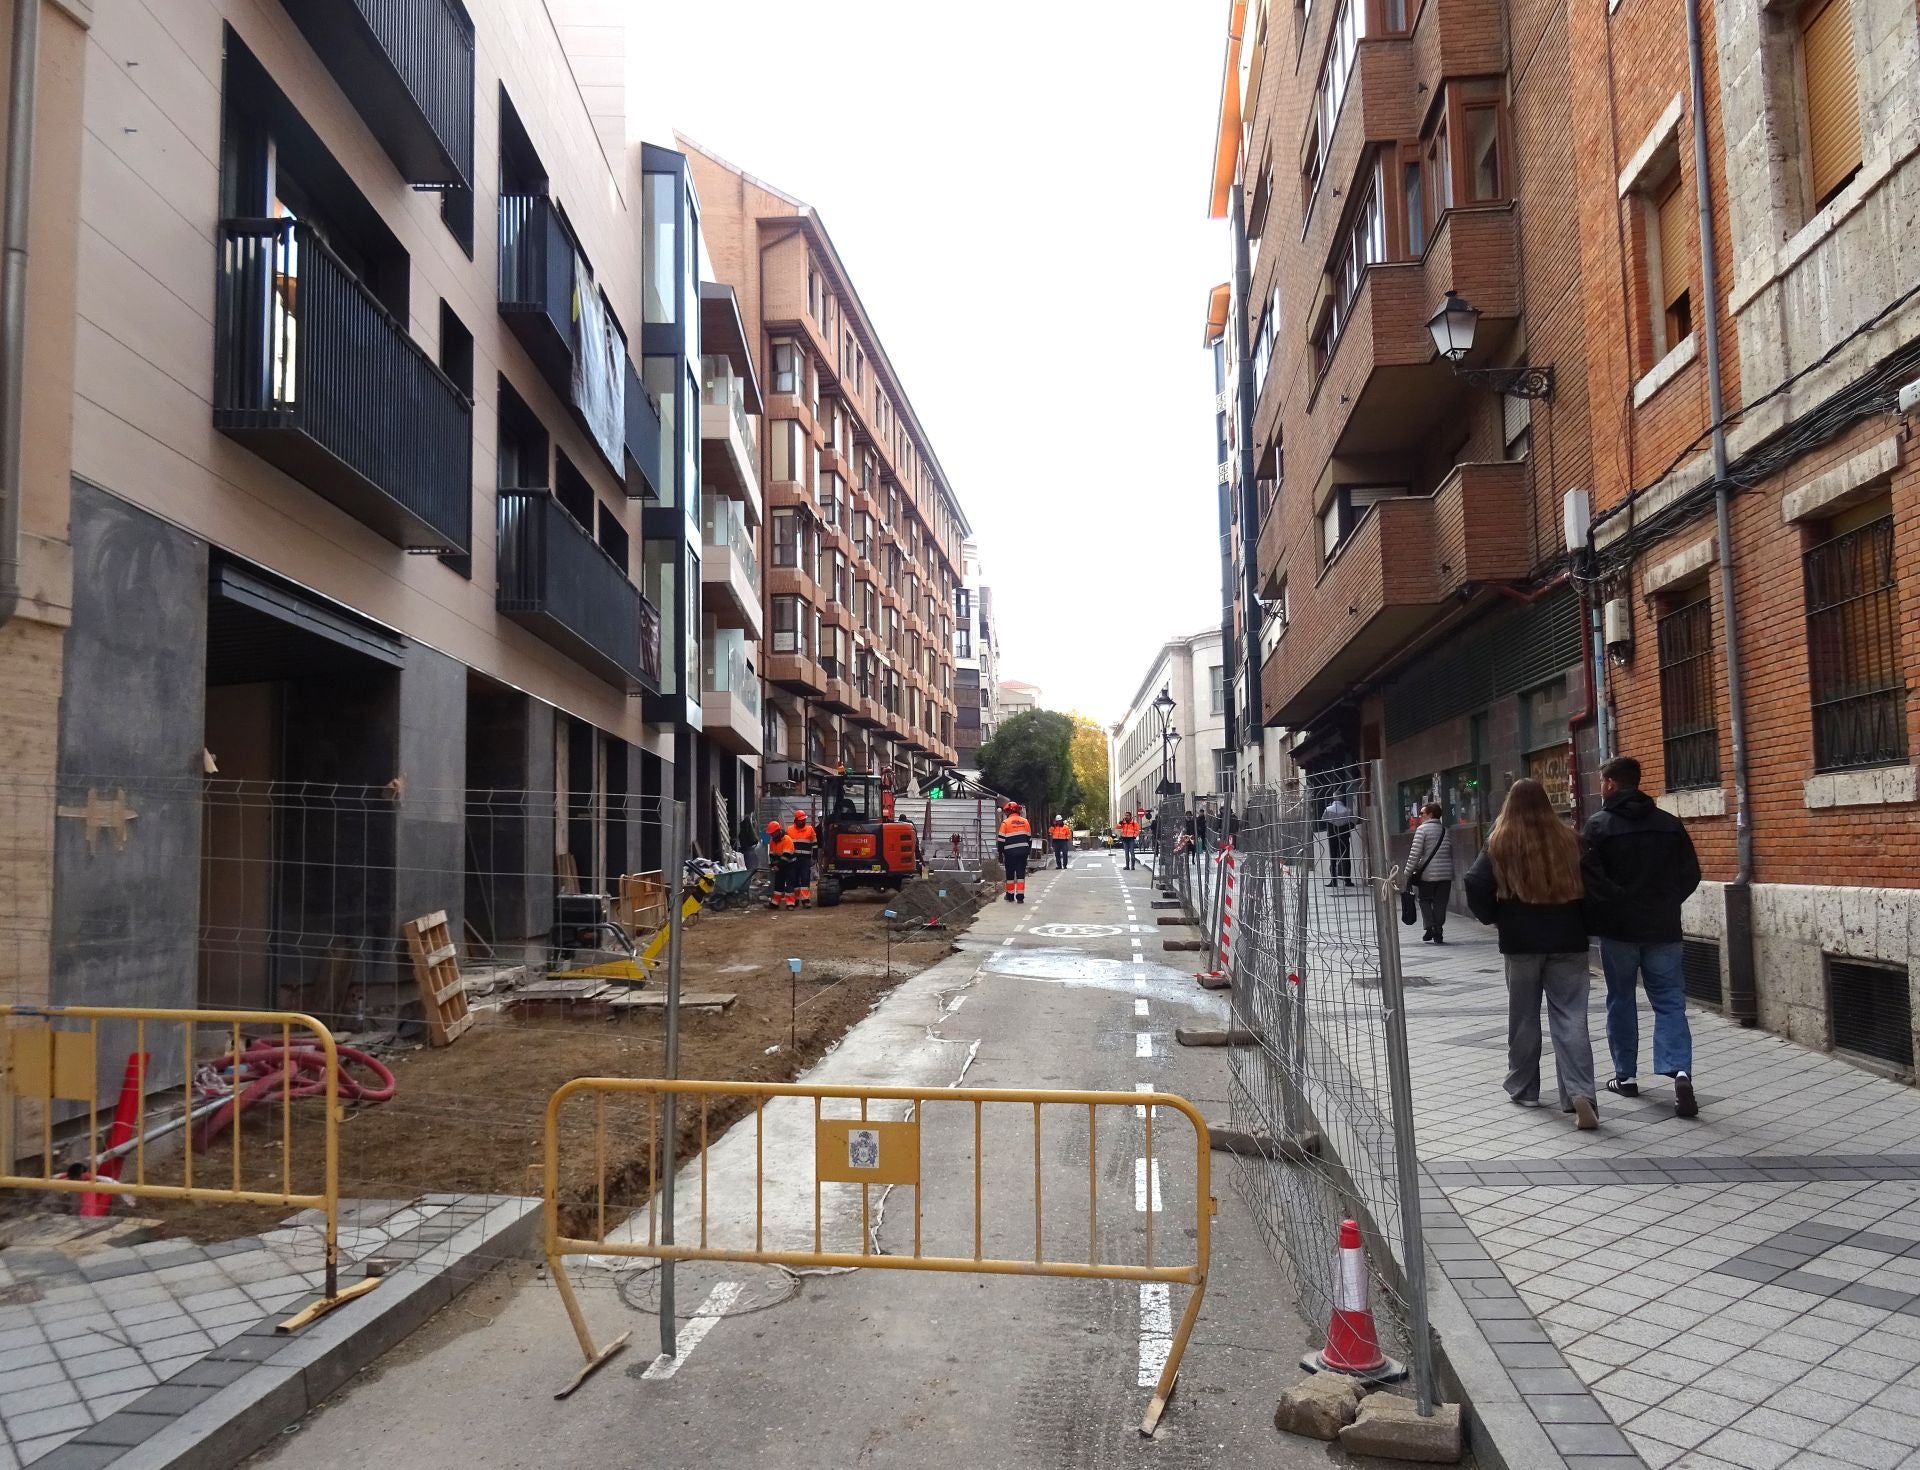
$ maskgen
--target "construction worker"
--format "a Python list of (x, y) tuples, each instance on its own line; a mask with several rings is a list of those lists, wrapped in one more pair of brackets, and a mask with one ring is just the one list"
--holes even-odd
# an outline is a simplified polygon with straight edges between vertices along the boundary
[(773, 881), (769, 902), (770, 907), (780, 909), (791, 908), (794, 845), (786, 830), (777, 819), (767, 823), (766, 836), (769, 862)]
[(1065, 816), (1058, 813), (1049, 831), (1049, 836), (1052, 843), (1056, 869), (1066, 869), (1069, 865), (1069, 856), (1072, 833), (1072, 829)]
[(1031, 826), (1022, 813), (1021, 805), (1016, 801), (1007, 803), (1003, 820), (998, 829), (997, 843), (1005, 872), (1005, 901), (1024, 904), (1026, 871), (1032, 843)]
[(1123, 815), (1117, 827), (1125, 857), (1125, 869), (1130, 870), (1136, 868), (1136, 846), (1140, 833), (1140, 825), (1134, 814), (1130, 812)]
[(789, 895), (801, 906), (811, 908), (813, 904), (812, 883), (814, 862), (817, 848), (817, 833), (805, 809), (795, 809), (793, 822), (786, 828), (786, 835), (792, 844), (794, 876)]

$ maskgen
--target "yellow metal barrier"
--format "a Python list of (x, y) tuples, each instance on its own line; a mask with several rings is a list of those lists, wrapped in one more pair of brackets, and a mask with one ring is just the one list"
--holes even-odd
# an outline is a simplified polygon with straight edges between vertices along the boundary
[[(598, 1349), (561, 1259), (569, 1255), (621, 1256), (664, 1261), (707, 1260), (797, 1268), (865, 1268), (1096, 1279), (1191, 1286), (1192, 1291), (1171, 1343), (1140, 1432), (1152, 1435), (1173, 1388), (1207, 1285), (1212, 1214), (1209, 1128), (1200, 1112), (1182, 1097), (1161, 1093), (974, 1088), (930, 1089), (619, 1078), (577, 1078), (562, 1085), (548, 1101), (545, 1138), (545, 1255), (588, 1365), (555, 1397), (564, 1397), (625, 1345), (630, 1333)], [(609, 1237), (606, 1186), (606, 1102), (624, 1094), (646, 1096), (649, 1175), (656, 1180), (675, 1167), (671, 1158), (655, 1162), (656, 1108), (662, 1099), (694, 1098), (699, 1102), (698, 1243), (669, 1243), (672, 1222), (657, 1219), (653, 1195), (648, 1196), (646, 1239)], [(972, 1107), (972, 1255), (938, 1255), (923, 1253), (921, 1123), (927, 1109), (945, 1105)], [(993, 1257), (983, 1251), (985, 1108), (1006, 1105), (1032, 1109), (1033, 1251), (1030, 1258)], [(811, 1098), (814, 1118), (813, 1249), (769, 1249), (765, 1240), (765, 1109), (769, 1099)], [(1130, 1265), (1099, 1260), (1099, 1110), (1132, 1109), (1144, 1120), (1144, 1261)], [(752, 1248), (714, 1244), (709, 1239), (708, 1202), (709, 1109), (714, 1098), (745, 1098), (754, 1105), (754, 1220)], [(1042, 1110), (1058, 1107), (1087, 1110), (1087, 1259), (1049, 1256), (1043, 1228)], [(1154, 1118), (1162, 1110), (1181, 1114), (1192, 1126), (1195, 1148), (1195, 1252), (1191, 1264), (1156, 1264)], [(560, 1120), (563, 1104), (582, 1094), (594, 1098), (593, 1146), (596, 1165), (596, 1239), (573, 1238), (560, 1232)], [(887, 1254), (873, 1248), (869, 1190), (875, 1185), (911, 1188), (914, 1193), (912, 1253)], [(821, 1186), (830, 1183), (862, 1184), (861, 1249), (856, 1252), (824, 1249)], [(874, 1102), (909, 1102), (912, 1116), (904, 1121), (869, 1120), (867, 1113)], [(858, 1101), (859, 1119), (823, 1117), (826, 1100)]]
[[(218, 1203), (277, 1205), (323, 1212), (325, 1295), (279, 1325), (289, 1333), (377, 1286), (374, 1276), (341, 1289), (338, 1282), (339, 1070), (335, 1040), (329, 1029), (312, 1016), (294, 1012), (0, 1005), (0, 1027), (5, 1027), (6, 1061), (0, 1087), (0, 1189)], [(254, 1040), (276, 1041), (284, 1054), (309, 1047), (324, 1059), (322, 1188), (317, 1192), (294, 1188), (293, 1109), (307, 1094), (294, 1086), (292, 1067), (283, 1068), (278, 1088), (253, 1099), (278, 1106), (277, 1188), (248, 1183), (243, 1163), (240, 1058), (244, 1051), (242, 1027), (254, 1029)], [(178, 1117), (150, 1120), (144, 1066), (136, 1087), (131, 1137), (119, 1146), (102, 1146), (100, 1096), (99, 1048), (103, 1021), (119, 1030), (134, 1057), (146, 1057), (151, 1041), (168, 1039), (167, 1028), (176, 1028), (186, 1080), (184, 1107)], [(219, 1182), (196, 1176), (192, 1129), (227, 1108), (231, 1159)], [(229, 1090), (219, 1094), (195, 1093), (193, 1081), (200, 1050), (210, 1036), (227, 1049)], [(86, 1132), (56, 1145), (55, 1102), (86, 1103)], [(38, 1148), (19, 1126), (19, 1104), (38, 1104)], [(187, 1134), (176, 1162), (148, 1149), (180, 1130)], [(132, 1161), (132, 1178), (112, 1178), (97, 1171), (113, 1158)], [(39, 1153), (39, 1173), (17, 1173), (21, 1158)]]

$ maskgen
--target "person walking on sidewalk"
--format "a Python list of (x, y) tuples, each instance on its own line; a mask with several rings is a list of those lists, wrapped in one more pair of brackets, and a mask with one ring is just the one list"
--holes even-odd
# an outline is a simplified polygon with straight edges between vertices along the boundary
[(1136, 846), (1140, 833), (1140, 825), (1132, 812), (1122, 816), (1118, 825), (1118, 831), (1125, 858), (1124, 866), (1127, 871), (1136, 868)]
[(1350, 857), (1352, 834), (1359, 821), (1343, 798), (1336, 794), (1323, 811), (1323, 821), (1326, 829), (1330, 864), (1328, 886), (1333, 887), (1343, 883), (1349, 887), (1355, 886), (1352, 879)]
[(1701, 882), (1699, 861), (1684, 825), (1640, 790), (1641, 768), (1637, 760), (1622, 755), (1601, 765), (1603, 807), (1586, 822), (1584, 872), (1590, 929), (1599, 936), (1607, 993), (1607, 1035), (1615, 1074), (1607, 1089), (1623, 1096), (1638, 1096), (1637, 1068), (1639, 1045), (1636, 981), (1643, 982), (1653, 1014), (1653, 1071), (1673, 1078), (1676, 1115), (1687, 1119), (1699, 1113), (1692, 1077), (1691, 1038), (1684, 995), (1681, 907)]
[(1068, 868), (1072, 830), (1064, 815), (1057, 814), (1049, 830), (1056, 870)]
[(1444, 943), (1444, 930), (1455, 872), (1451, 840), (1444, 822), (1444, 809), (1439, 802), (1429, 801), (1422, 809), (1423, 819), (1416, 829), (1406, 865), (1406, 890), (1416, 892), (1424, 928), (1422, 942)]
[(1579, 840), (1553, 809), (1541, 783), (1523, 777), (1513, 783), (1483, 851), (1465, 876), (1466, 899), (1476, 919), (1496, 927), (1509, 991), (1508, 1074), (1504, 1087), (1515, 1105), (1539, 1106), (1541, 1048), (1540, 1008), (1543, 996), (1547, 1004), (1561, 1109), (1575, 1113), (1578, 1129), (1598, 1127), (1593, 1057), (1587, 1015), (1590, 985)]

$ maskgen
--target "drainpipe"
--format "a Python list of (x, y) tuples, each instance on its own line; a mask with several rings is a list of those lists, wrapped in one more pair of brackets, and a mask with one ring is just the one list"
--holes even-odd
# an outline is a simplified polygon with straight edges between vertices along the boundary
[(1752, 1026), (1758, 1019), (1752, 924), (1753, 843), (1743, 685), (1730, 513), (1730, 491), (1718, 319), (1719, 296), (1712, 219), (1707, 131), (1704, 109), (1703, 50), (1699, 0), (1686, 0), (1694, 163), (1702, 276), (1704, 338), (1711, 418), (1711, 448), (1715, 485), (1715, 519), (1728, 686), (1736, 809), (1737, 877), (1724, 889), (1728, 974), (1728, 1012), (1740, 1024)]
[(16, 0), (13, 20), (5, 191), (0, 237), (5, 259), (0, 264), (0, 626), (11, 620), (19, 604), (22, 531), (22, 441), (29, 207), (31, 195), (40, 0)]
[(1230, 323), (1237, 367), (1235, 407), (1237, 434), (1241, 540), (1241, 656), (1246, 694), (1244, 741), (1257, 749), (1254, 785), (1264, 784), (1264, 712), (1260, 678), (1261, 606), (1258, 595), (1259, 498), (1253, 437), (1257, 398), (1250, 352), (1251, 257), (1246, 228), (1244, 192), (1237, 178), (1230, 192), (1230, 228), (1234, 265), (1234, 286), (1230, 296)]

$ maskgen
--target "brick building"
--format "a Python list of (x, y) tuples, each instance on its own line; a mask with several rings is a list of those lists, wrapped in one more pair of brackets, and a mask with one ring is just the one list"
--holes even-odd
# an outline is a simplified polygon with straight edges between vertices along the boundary
[[(1254, 734), (1277, 725), (1293, 732), (1288, 754), (1310, 777), (1360, 760), (1383, 759), (1398, 828), (1414, 804), (1438, 794), (1471, 849), (1511, 778), (1536, 773), (1571, 803), (1575, 735), (1588, 702), (1579, 601), (1564, 577), (1563, 494), (1588, 482), (1586, 327), (1572, 177), (1564, 155), (1573, 128), (1567, 8), (1550, 0), (1508, 6), (1480, 0), (1342, 0), (1311, 6), (1236, 0), (1230, 18), (1212, 205), (1232, 226), (1236, 275), (1211, 298), (1206, 336), (1217, 360), (1224, 616), (1242, 726), (1243, 780), (1280, 779)], [(1428, 321), (1453, 292), (1479, 313), (1470, 353), (1454, 363), (1438, 355)]]
[(735, 289), (760, 359), (766, 400), (761, 466), (767, 504), (765, 579), (768, 787), (801, 781), (806, 763), (889, 772), (895, 791), (908, 790), (956, 760), (954, 618), (967, 522), (825, 226), (813, 209), (682, 138), (704, 210), (703, 224), (718, 278)]
[[(1692, 993), (1814, 1047), (1833, 1047), (1910, 1075), (1914, 1064), (1910, 959), (1920, 927), (1915, 891), (1920, 844), (1909, 670), (1920, 668), (1920, 470), (1898, 392), (1920, 376), (1920, 19), (1909, 0), (1701, 6), (1703, 137), (1697, 147), (1684, 0), (1640, 0), (1576, 13), (1574, 46), (1593, 62), (1574, 76), (1583, 290), (1592, 361), (1594, 599), (1608, 609), (1605, 697), (1617, 726), (1613, 743), (1644, 760), (1650, 790), (1687, 822), (1710, 879), (1688, 907)], [(1711, 371), (1717, 358), (1724, 442), (1715, 444)], [(1718, 485), (1726, 486), (1725, 538), (1715, 523)], [(1698, 205), (1703, 162), (1709, 208)]]

